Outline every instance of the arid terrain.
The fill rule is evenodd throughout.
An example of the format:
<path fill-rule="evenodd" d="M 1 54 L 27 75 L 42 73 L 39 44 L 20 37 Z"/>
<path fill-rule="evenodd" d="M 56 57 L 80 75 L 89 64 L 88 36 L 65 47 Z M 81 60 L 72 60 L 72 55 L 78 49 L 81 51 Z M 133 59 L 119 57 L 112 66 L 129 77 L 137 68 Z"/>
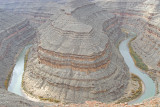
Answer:
<path fill-rule="evenodd" d="M 131 36 L 135 36 L 128 44 L 129 51 L 137 68 L 148 75 L 153 80 L 156 85 L 156 93 L 154 97 L 145 100 L 140 103 L 133 105 L 142 107 L 149 106 L 158 106 L 160 104 L 159 100 L 160 78 L 160 0 L 77 0 L 20 0 L 0 0 L 0 81 L 0 106 L 45 106 L 49 107 L 60 106 L 82 106 L 87 107 L 102 106 L 111 107 L 124 106 L 129 107 L 128 102 L 129 103 L 140 97 L 145 91 L 145 84 L 138 75 L 135 75 L 130 72 L 131 68 L 127 66 L 125 61 L 119 50 L 119 45 L 122 41 Z M 38 100 L 38 102 L 28 101 L 32 99 L 13 94 L 7 91 L 9 84 L 11 83 L 14 70 L 18 58 L 25 46 L 30 44 L 31 47 L 25 55 L 24 72 L 22 79 L 22 91 L 25 95 Z"/>

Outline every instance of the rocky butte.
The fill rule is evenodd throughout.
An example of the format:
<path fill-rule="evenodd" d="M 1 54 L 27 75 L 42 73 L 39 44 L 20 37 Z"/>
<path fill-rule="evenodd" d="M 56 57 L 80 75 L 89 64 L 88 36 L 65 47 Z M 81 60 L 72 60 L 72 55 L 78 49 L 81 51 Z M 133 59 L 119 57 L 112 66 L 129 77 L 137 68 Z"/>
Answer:
<path fill-rule="evenodd" d="M 28 66 L 24 74 L 23 83 L 25 88 L 27 92 L 31 93 L 36 96 L 42 96 L 46 98 L 54 98 L 61 101 L 68 102 L 81 103 L 87 100 L 98 100 L 103 102 L 108 101 L 112 101 L 122 96 L 126 87 L 128 83 L 129 75 L 127 66 L 123 62 L 123 58 L 119 54 L 114 45 L 110 41 L 107 35 L 100 32 L 100 29 L 96 28 L 90 24 L 86 24 L 79 21 L 74 17 L 70 15 L 63 14 L 56 16 L 52 17 L 49 21 L 38 30 L 37 36 L 39 36 L 39 41 L 38 43 L 30 54 L 32 55 L 28 62 L 27 66 Z"/>

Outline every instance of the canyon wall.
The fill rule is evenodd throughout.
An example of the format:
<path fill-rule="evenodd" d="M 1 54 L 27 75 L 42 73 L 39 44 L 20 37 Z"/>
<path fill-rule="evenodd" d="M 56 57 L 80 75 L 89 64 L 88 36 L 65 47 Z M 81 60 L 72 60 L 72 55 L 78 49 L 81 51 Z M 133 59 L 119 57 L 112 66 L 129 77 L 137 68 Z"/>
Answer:
<path fill-rule="evenodd" d="M 95 29 L 95 27 L 91 25 L 83 23 L 79 21 L 73 16 L 65 14 L 61 14 L 53 17 L 45 24 L 39 28 L 37 35 L 39 38 L 38 42 L 32 50 L 31 54 L 31 58 L 29 59 L 28 66 L 24 74 L 23 80 L 24 87 L 26 91 L 34 96 L 42 96 L 45 98 L 53 98 L 60 101 L 65 102 L 72 103 L 81 103 L 87 100 L 96 100 L 104 102 L 109 102 L 115 100 L 119 98 L 124 94 L 124 90 L 127 86 L 129 78 L 128 67 L 123 63 L 123 59 L 120 55 L 118 51 L 115 47 L 113 43 L 111 43 L 106 34 L 99 32 L 100 29 Z"/>
<path fill-rule="evenodd" d="M 24 98 L 9 92 L 5 90 L 0 88 L 0 106 L 3 107 L 30 107 L 37 106 L 42 107 L 46 105 L 50 106 L 49 105 L 49 104 L 40 103 L 36 102 L 34 102 L 27 100 Z"/>
<path fill-rule="evenodd" d="M 138 55 L 140 55 L 140 56 L 143 60 L 148 66 L 149 69 L 158 70 L 156 71 L 160 72 L 160 56 L 159 58 L 160 54 L 160 30 L 159 23 L 156 22 L 159 22 L 159 18 L 156 18 L 148 22 L 147 23 L 145 27 L 144 32 L 143 31 L 142 35 L 137 36 L 137 37 L 132 43 L 133 48 Z"/>
<path fill-rule="evenodd" d="M 81 0 L 79 1 L 73 1 L 66 5 L 71 9 L 64 8 L 64 12 L 59 13 L 54 15 L 43 25 L 38 29 L 37 36 L 37 43 L 30 53 L 30 57 L 27 68 L 24 74 L 24 79 L 23 83 L 26 91 L 34 96 L 37 96 L 47 98 L 53 98 L 60 101 L 64 102 L 68 102 L 81 103 L 87 100 L 97 100 L 103 102 L 107 102 L 114 101 L 121 97 L 124 93 L 124 89 L 128 86 L 129 74 L 127 66 L 124 63 L 123 59 L 114 44 L 119 40 L 119 36 L 122 36 L 122 32 L 120 28 L 126 18 L 123 18 L 128 8 L 123 9 L 119 16 L 116 16 L 115 9 L 112 8 L 116 6 L 118 10 L 122 6 L 135 6 L 143 1 L 131 2 L 120 2 L 112 3 L 104 5 L 104 7 L 99 4 L 92 2 Z M 111 4 L 111 8 L 105 8 Z"/>
<path fill-rule="evenodd" d="M 5 84 L 7 88 L 7 83 L 5 83 L 5 81 L 8 77 L 9 73 L 14 69 L 12 69 L 16 61 L 16 56 L 24 46 L 30 42 L 31 42 L 35 35 L 35 31 L 30 25 L 29 21 L 26 20 L 26 19 L 18 17 L 18 16 L 8 13 L 5 11 L 1 10 L 0 13 L 0 20 L 1 24 L 0 29 L 0 50 L 1 48 L 0 55 L 0 87 L 3 88 L 4 88 L 4 84 Z"/>
<path fill-rule="evenodd" d="M 64 5 L 66 1 L 64 0 L 44 0 L 46 1 L 40 0 L 26 0 L 28 1 L 22 0 L 7 0 L 3 1 L 1 0 L 0 3 L 0 8 L 1 8 L 8 12 L 13 13 L 19 16 L 22 16 L 28 19 L 29 20 L 30 20 L 32 26 L 36 28 L 40 26 L 42 24 L 46 22 L 50 17 L 51 16 L 55 14 L 59 11 L 61 11 L 60 8 L 60 6 L 61 8 L 63 3 Z"/>
<path fill-rule="evenodd" d="M 130 78 L 128 68 L 125 64 L 116 46 L 130 32 L 134 32 L 138 37 L 131 43 L 134 50 L 144 61 L 150 69 L 160 70 L 160 60 L 159 25 L 159 1 L 157 0 L 152 1 L 148 0 L 138 0 L 134 1 L 130 0 L 104 1 L 90 0 L 92 1 L 84 0 L 78 0 L 68 1 L 67 3 L 61 2 L 59 3 L 51 2 L 44 3 L 39 1 L 35 2 L 30 1 L 24 3 L 20 2 L 11 4 L 12 0 L 8 3 L 2 3 L 0 6 L 10 12 L 14 12 L 18 15 L 23 15 L 31 21 L 19 18 L 14 15 L 9 16 L 2 10 L 0 10 L 1 16 L 5 16 L 0 21 L 3 26 L 0 26 L 0 34 L 2 35 L 0 38 L 1 44 L 0 61 L 1 76 L 0 87 L 4 88 L 4 82 L 13 65 L 15 60 L 15 56 L 21 48 L 33 38 L 37 34 L 37 40 L 34 44 L 30 52 L 26 70 L 24 74 L 23 81 L 24 88 L 26 92 L 34 96 L 54 99 L 62 102 L 77 103 L 81 103 L 87 100 L 95 100 L 103 102 L 109 102 L 114 101 L 123 96 L 129 80 Z M 30 21 L 35 28 L 42 24 L 43 24 L 35 33 L 34 29 L 30 26 Z M 61 6 L 60 4 L 65 4 L 65 6 Z"/>
<path fill-rule="evenodd" d="M 138 38 L 145 33 L 146 26 L 150 22 L 151 14 L 154 14 L 154 3 L 146 0 L 128 1 L 105 2 L 101 3 L 92 2 L 88 1 L 81 0 L 79 1 L 72 1 L 67 4 L 63 11 L 53 15 L 47 22 L 38 29 L 37 36 L 37 43 L 33 49 L 24 77 L 24 84 L 25 90 L 35 96 L 51 98 L 64 102 L 70 102 L 79 103 L 83 102 L 87 100 L 97 100 L 103 102 L 108 102 L 116 100 L 124 94 L 124 90 L 127 86 L 129 77 L 128 69 L 124 63 L 123 59 L 115 46 L 117 44 L 124 38 L 124 32 L 133 32 L 139 35 Z M 154 56 L 158 58 L 159 53 Z M 150 9 L 146 11 L 147 7 Z M 151 59 L 155 61 L 155 58 Z M 159 50 L 158 48 L 155 49 Z"/>

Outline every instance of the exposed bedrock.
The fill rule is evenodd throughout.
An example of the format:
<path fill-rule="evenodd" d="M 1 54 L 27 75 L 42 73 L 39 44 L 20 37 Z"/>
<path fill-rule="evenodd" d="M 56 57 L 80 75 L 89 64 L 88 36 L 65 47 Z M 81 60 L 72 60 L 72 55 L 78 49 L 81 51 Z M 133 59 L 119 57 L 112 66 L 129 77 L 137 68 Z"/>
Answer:
<path fill-rule="evenodd" d="M 157 8 L 159 5 L 158 1 L 152 2 L 147 1 L 141 4 L 140 2 L 140 7 L 136 6 L 134 7 L 132 11 L 127 9 L 125 9 L 113 10 L 112 13 L 116 15 L 116 17 L 106 21 L 103 25 L 103 31 L 107 32 L 106 33 L 115 44 L 119 42 L 124 36 L 125 33 L 129 34 L 129 32 L 134 32 L 137 36 L 137 38 L 132 42 L 132 46 L 134 50 L 144 61 L 148 66 L 150 69 L 154 69 L 155 70 L 160 71 L 160 38 L 159 15 L 159 9 Z M 148 12 L 145 10 L 148 9 Z"/>
<path fill-rule="evenodd" d="M 0 50 L 1 48 L 0 55 L 0 74 L 1 72 L 0 79 L 0 87 L 4 88 L 4 83 L 9 73 L 10 72 L 11 72 L 16 60 L 15 56 L 17 55 L 22 48 L 34 38 L 35 34 L 35 33 L 34 29 L 30 26 L 29 21 L 26 20 L 26 19 L 18 17 L 18 16 L 11 14 L 8 13 L 4 11 L 0 11 L 0 22 L 2 23 L 0 27 Z"/>
<path fill-rule="evenodd" d="M 30 20 L 32 26 L 37 28 L 38 27 L 42 24 L 46 22 L 50 17 L 51 16 L 58 12 L 59 10 L 60 12 L 60 8 L 62 5 L 60 4 L 65 4 L 65 0 L 48 0 L 44 2 L 43 0 L 36 0 L 30 1 L 32 0 L 28 1 L 28 0 L 27 1 L 11 0 L 12 1 L 8 0 L 10 1 L 0 1 L 0 8 L 1 8 L 9 12 L 11 12 L 17 15 L 20 15 L 28 19 L 29 20 Z"/>
<path fill-rule="evenodd" d="M 27 68 L 24 74 L 23 81 L 24 89 L 26 91 L 34 96 L 42 96 L 45 98 L 53 98 L 59 100 L 63 102 L 76 103 L 80 103 L 84 102 L 88 100 L 95 100 L 103 102 L 109 102 L 114 101 L 124 95 L 124 92 L 128 84 L 130 77 L 127 66 L 125 65 L 122 57 L 115 46 L 110 40 L 107 35 L 103 31 L 103 24 L 105 21 L 115 17 L 113 14 L 107 12 L 102 10 L 94 4 L 90 4 L 88 5 L 77 9 L 69 14 L 60 14 L 52 16 L 47 22 L 38 29 L 37 36 L 38 42 L 35 46 L 31 51 L 29 60 L 27 64 Z M 88 11 L 92 10 L 93 12 Z"/>
<path fill-rule="evenodd" d="M 145 9 L 139 9 L 136 5 L 142 5 L 142 7 L 151 6 L 147 4 L 143 4 L 144 0 L 140 0 L 136 2 L 109 2 L 102 6 L 99 4 L 82 0 L 70 2 L 68 5 L 70 9 L 66 8 L 63 13 L 54 14 L 49 20 L 38 29 L 37 36 L 38 41 L 35 45 L 30 54 L 30 56 L 25 73 L 24 72 L 23 83 L 25 91 L 35 96 L 47 98 L 53 98 L 60 101 L 64 102 L 81 103 L 87 100 L 97 100 L 103 102 L 107 102 L 114 101 L 124 95 L 124 91 L 128 84 L 128 80 L 130 79 L 128 69 L 124 63 L 123 59 L 115 46 L 116 43 L 123 39 L 123 34 L 122 29 L 127 29 L 129 33 L 129 31 L 135 32 L 140 35 L 143 34 L 144 27 L 149 19 L 149 15 Z M 108 8 L 110 4 L 112 8 Z M 112 7 L 118 7 L 115 9 Z M 122 7 L 127 6 L 124 8 L 120 8 Z M 132 8 L 128 7 L 131 6 Z"/>
<path fill-rule="evenodd" d="M 108 1 L 96 2 L 99 0 L 72 0 L 68 3 L 60 2 L 65 5 L 64 7 L 55 3 L 51 2 L 44 3 L 39 1 L 31 1 L 23 3 L 19 1 L 15 2 L 9 0 L 10 4 L 5 2 L 0 4 L 0 7 L 5 9 L 10 12 L 23 15 L 30 20 L 32 24 L 36 27 L 44 23 L 38 30 L 36 34 L 37 36 L 37 40 L 30 52 L 26 70 L 23 79 L 23 87 L 26 92 L 38 97 L 51 98 L 64 102 L 81 103 L 87 100 L 95 100 L 103 102 L 109 102 L 114 101 L 123 96 L 129 80 L 130 78 L 127 66 L 124 62 L 122 57 L 115 46 L 120 41 L 124 38 L 124 31 L 130 32 L 134 32 L 138 35 L 137 39 L 133 41 L 132 45 L 134 50 L 140 55 L 149 66 L 151 68 L 159 70 L 160 63 L 159 54 L 160 56 L 159 33 L 159 24 L 152 22 L 158 22 L 158 16 L 159 8 L 156 8 L 155 4 L 157 4 L 158 0 L 126 0 Z M 0 55 L 0 74 L 0 87 L 4 88 L 4 82 L 13 65 L 14 65 L 15 57 L 19 51 L 21 49 L 35 36 L 35 32 L 27 20 L 19 18 L 14 15 L 7 14 L 0 10 L 0 15 L 3 16 L 0 20 L 1 23 L 0 28 L 0 46 L 1 50 Z M 159 7 L 158 3 L 157 7 Z"/>
<path fill-rule="evenodd" d="M 0 106 L 3 107 L 26 107 L 37 106 L 42 107 L 46 105 L 46 104 L 35 102 L 34 102 L 27 100 L 24 98 L 9 92 L 6 90 L 0 88 Z"/>
<path fill-rule="evenodd" d="M 160 29 L 159 25 L 155 25 L 156 24 L 152 22 L 148 22 L 145 28 L 144 33 L 136 38 L 132 43 L 133 48 L 144 61 L 148 66 L 150 69 L 154 69 L 160 71 L 160 64 L 159 66 L 160 60 L 160 56 L 159 58 L 160 54 Z M 157 20 L 156 23 L 157 24 Z"/>

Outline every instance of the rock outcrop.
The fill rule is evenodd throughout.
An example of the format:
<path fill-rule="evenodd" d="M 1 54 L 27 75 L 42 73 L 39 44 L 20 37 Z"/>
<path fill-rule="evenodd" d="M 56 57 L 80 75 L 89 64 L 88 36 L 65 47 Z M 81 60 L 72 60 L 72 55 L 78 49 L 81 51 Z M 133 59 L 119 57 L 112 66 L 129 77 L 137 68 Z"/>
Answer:
<path fill-rule="evenodd" d="M 0 29 L 0 50 L 1 48 L 0 55 L 0 87 L 4 88 L 4 84 L 7 77 L 8 79 L 8 75 L 10 71 L 11 72 L 14 65 L 16 61 L 16 56 L 19 51 L 28 43 L 34 38 L 35 34 L 35 30 L 30 26 L 29 21 L 26 20 L 26 19 L 18 17 L 18 16 L 5 12 L 7 11 L 0 10 L 0 24 L 1 22 Z M 7 84 L 5 84 L 6 86 L 7 88 Z"/>
<path fill-rule="evenodd" d="M 66 1 L 64 0 L 45 0 L 45 2 L 42 0 L 26 0 L 28 1 L 24 0 L 6 0 L 4 1 L 0 0 L 0 8 L 2 8 L 7 11 L 11 13 L 13 13 L 19 16 L 21 15 L 22 16 L 26 18 L 30 21 L 32 26 L 36 28 L 40 26 L 42 24 L 46 22 L 50 17 L 51 16 L 58 12 L 59 11 L 61 11 L 60 8 L 61 7 L 63 6 L 60 4 L 65 4 Z"/>
<path fill-rule="evenodd" d="M 46 105 L 47 105 L 47 104 L 36 102 L 34 102 L 27 100 L 24 98 L 9 92 L 5 90 L 0 88 L 0 107 L 30 107 L 37 106 L 42 107 Z M 49 104 L 48 105 L 49 107 Z"/>
<path fill-rule="evenodd" d="M 127 67 L 123 62 L 123 58 L 119 54 L 118 50 L 115 48 L 115 44 L 119 42 L 124 37 L 121 29 L 127 29 L 131 31 L 135 32 L 140 35 L 143 33 L 144 27 L 149 19 L 150 14 L 146 13 L 145 8 L 138 8 L 139 4 L 141 7 L 150 6 L 150 2 L 145 4 L 146 0 L 139 0 L 131 2 L 127 1 L 108 2 L 104 4 L 81 0 L 78 1 L 72 1 L 65 6 L 68 8 L 64 8 L 64 12 L 59 13 L 54 15 L 42 26 L 38 29 L 37 36 L 38 42 L 33 49 L 31 53 L 27 68 L 24 75 L 24 79 L 23 83 L 26 91 L 33 94 L 35 96 L 42 96 L 45 98 L 54 98 L 63 102 L 70 102 L 79 103 L 83 102 L 87 100 L 97 100 L 102 102 L 106 102 L 113 101 L 119 98 L 123 95 L 125 89 L 128 83 L 129 76 Z M 136 28 L 133 26 L 137 26 Z"/>
<path fill-rule="evenodd" d="M 124 95 L 124 91 L 128 84 L 129 76 L 128 69 L 124 62 L 122 57 L 115 46 L 124 38 L 124 33 L 133 32 L 137 34 L 137 38 L 131 43 L 134 50 L 144 61 L 148 65 L 150 69 L 160 70 L 160 58 L 159 23 L 159 1 L 157 0 L 149 1 L 151 0 L 118 0 L 114 1 L 110 0 L 105 1 L 93 0 L 69 0 L 66 4 L 63 0 L 58 3 L 52 2 L 50 1 L 44 4 L 41 0 L 35 1 L 28 1 L 24 3 L 19 1 L 15 4 L 12 0 L 8 0 L 8 3 L 1 2 L 0 6 L 10 12 L 14 12 L 19 15 L 20 14 L 30 19 L 31 23 L 36 27 L 44 23 L 37 31 L 37 41 L 30 52 L 26 70 L 23 79 L 23 84 L 26 92 L 38 98 L 51 98 L 62 102 L 75 103 L 81 103 L 90 100 L 95 100 L 103 102 L 109 102 L 114 101 Z M 28 20 L 19 18 L 14 15 L 10 15 L 0 9 L 0 19 L 0 23 L 4 23 L 0 27 L 1 40 L 0 65 L 1 72 L 0 79 L 0 87 L 4 88 L 4 81 L 14 63 L 15 56 L 19 50 L 35 36 L 35 32 Z M 65 6 L 59 5 L 61 4 L 65 4 Z"/>
<path fill-rule="evenodd" d="M 159 71 L 160 71 L 160 64 L 159 66 L 160 60 L 160 33 L 159 18 L 155 17 L 157 18 L 154 18 L 147 23 L 144 30 L 143 34 L 138 36 L 137 37 L 132 43 L 132 45 L 136 53 L 142 58 L 144 62 L 148 65 L 149 69 L 153 69 Z"/>
<path fill-rule="evenodd" d="M 103 24 L 105 21 L 115 17 L 115 16 L 107 12 L 108 11 L 103 12 L 99 7 L 92 3 L 93 4 L 88 4 L 81 7 L 77 8 L 73 11 L 69 12 L 52 16 L 48 22 L 47 22 L 39 28 L 37 34 L 38 38 L 38 42 L 32 50 L 30 54 L 32 54 L 28 62 L 28 66 L 24 74 L 23 81 L 24 87 L 27 92 L 35 96 L 42 96 L 45 98 L 53 98 L 60 101 L 64 102 L 68 102 L 81 103 L 87 100 L 97 100 L 103 102 L 108 102 L 113 101 L 121 97 L 124 93 L 124 89 L 128 86 L 129 74 L 127 66 L 125 65 L 122 57 L 114 45 L 109 39 L 107 35 L 102 31 L 103 27 Z M 105 16 L 97 18 L 96 16 L 101 16 Z"/>

